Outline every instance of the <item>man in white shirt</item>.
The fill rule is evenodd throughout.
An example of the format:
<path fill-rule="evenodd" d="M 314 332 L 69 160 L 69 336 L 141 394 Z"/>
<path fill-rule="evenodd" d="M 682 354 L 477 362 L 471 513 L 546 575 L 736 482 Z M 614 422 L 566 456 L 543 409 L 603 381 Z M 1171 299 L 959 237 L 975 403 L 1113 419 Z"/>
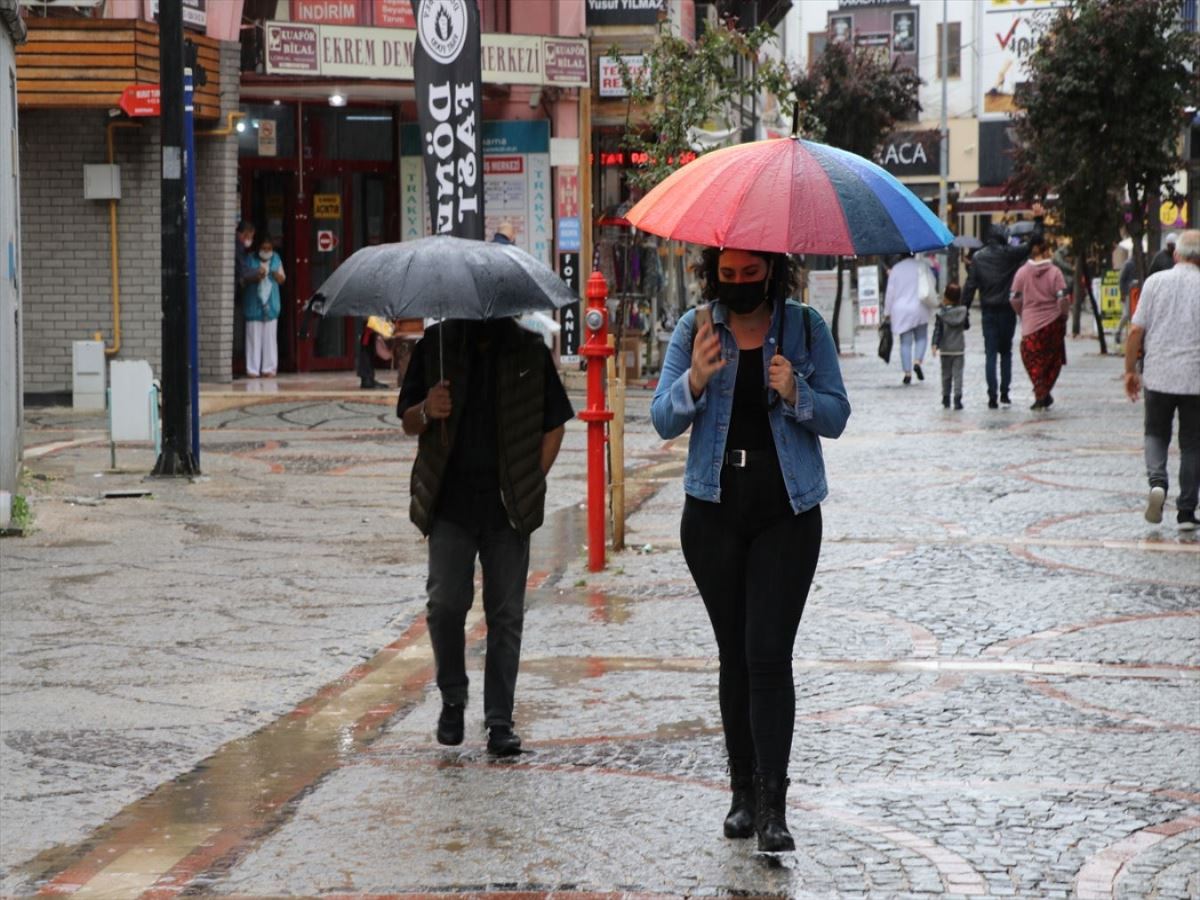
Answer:
<path fill-rule="evenodd" d="M 1178 412 L 1180 460 L 1177 518 L 1179 529 L 1189 531 L 1197 528 L 1196 508 L 1200 486 L 1200 229 L 1182 232 L 1175 249 L 1175 266 L 1147 278 L 1134 314 L 1125 353 L 1125 390 L 1131 401 L 1136 401 L 1141 387 L 1145 392 L 1144 454 L 1150 488 L 1145 515 L 1147 522 L 1160 523 L 1168 489 L 1167 458 L 1173 422 Z M 1135 364 L 1144 350 L 1143 371 L 1139 377 Z"/>

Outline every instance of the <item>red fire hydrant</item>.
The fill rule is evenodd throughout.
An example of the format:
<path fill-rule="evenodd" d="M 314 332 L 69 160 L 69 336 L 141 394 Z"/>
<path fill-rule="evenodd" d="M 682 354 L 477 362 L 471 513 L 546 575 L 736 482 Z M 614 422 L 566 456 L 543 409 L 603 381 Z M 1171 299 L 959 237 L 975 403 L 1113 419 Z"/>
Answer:
<path fill-rule="evenodd" d="M 586 291 L 587 309 L 585 316 L 586 339 L 580 351 L 587 360 L 587 406 L 578 416 L 588 424 L 587 466 L 588 470 L 588 523 L 589 571 L 600 572 L 605 565 L 605 500 L 606 474 L 605 457 L 606 423 L 613 418 L 613 412 L 605 407 L 605 359 L 616 352 L 608 343 L 607 284 L 601 272 L 593 271 L 588 280 Z"/>

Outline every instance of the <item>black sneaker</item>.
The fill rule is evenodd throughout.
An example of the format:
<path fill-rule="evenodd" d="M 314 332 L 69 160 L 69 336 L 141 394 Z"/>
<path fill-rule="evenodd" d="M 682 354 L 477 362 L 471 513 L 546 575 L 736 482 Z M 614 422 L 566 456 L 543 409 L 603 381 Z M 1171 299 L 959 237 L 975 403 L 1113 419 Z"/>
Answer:
<path fill-rule="evenodd" d="M 460 745 L 464 738 L 464 705 L 458 704 L 443 703 L 437 726 L 437 739 L 440 744 L 452 746 Z"/>
<path fill-rule="evenodd" d="M 487 750 L 490 754 L 501 757 L 513 756 L 521 753 L 521 739 L 510 726 L 496 725 L 488 728 Z"/>
<path fill-rule="evenodd" d="M 960 411 L 964 409 L 961 397 L 956 397 L 954 401 L 954 409 Z"/>
<path fill-rule="evenodd" d="M 1000 396 L 1000 403 L 1004 405 L 1011 405 L 1011 400 L 1007 392 L 1002 392 Z"/>
<path fill-rule="evenodd" d="M 923 373 L 922 366 L 918 363 L 914 363 L 913 370 L 919 380 L 923 381 L 925 377 Z"/>
<path fill-rule="evenodd" d="M 950 399 L 948 395 L 947 396 L 943 396 L 942 400 L 942 404 L 943 408 L 950 409 Z"/>
<path fill-rule="evenodd" d="M 1177 513 L 1177 523 L 1180 531 L 1192 531 L 1196 530 L 1199 524 L 1196 515 L 1195 510 L 1179 510 Z"/>
<path fill-rule="evenodd" d="M 989 397 L 988 404 L 988 409 L 998 409 L 999 405 L 997 401 L 994 397 Z"/>
<path fill-rule="evenodd" d="M 912 380 L 910 374 L 905 374 L 903 377 L 903 382 L 901 382 L 905 385 L 910 385 Z"/>

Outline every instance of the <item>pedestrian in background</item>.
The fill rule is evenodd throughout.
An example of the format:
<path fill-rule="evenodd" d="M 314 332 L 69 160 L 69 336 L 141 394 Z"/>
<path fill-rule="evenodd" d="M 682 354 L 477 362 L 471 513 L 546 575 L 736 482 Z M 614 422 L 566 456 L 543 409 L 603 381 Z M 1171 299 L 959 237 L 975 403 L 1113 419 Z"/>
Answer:
<path fill-rule="evenodd" d="M 818 560 L 822 536 L 821 502 L 828 494 L 819 437 L 838 438 L 851 413 L 831 334 L 819 315 L 805 306 L 787 302 L 796 282 L 795 262 L 784 254 L 710 248 L 704 250 L 701 266 L 703 297 L 715 303 L 683 314 L 672 335 L 651 409 L 653 424 L 663 439 L 675 438 L 691 427 L 684 484 L 686 496 L 680 529 L 683 553 L 709 617 L 720 653 L 719 697 L 733 798 L 723 829 L 728 838 L 745 838 L 756 832 L 760 851 L 775 852 L 795 849 L 786 821 L 787 772 L 795 724 L 795 694 L 792 671 L 793 645 Z"/>
<path fill-rule="evenodd" d="M 522 741 L 513 728 L 513 708 L 522 637 L 531 533 L 543 524 L 546 477 L 557 456 L 567 421 L 575 415 L 551 357 L 541 338 L 507 318 L 484 322 L 448 321 L 431 326 L 414 349 L 396 407 L 406 434 L 420 436 L 411 478 L 410 518 L 428 539 L 427 618 L 442 705 L 436 739 L 445 746 L 462 744 L 469 683 L 465 665 L 465 620 L 473 601 L 476 558 L 483 571 L 483 602 L 487 631 L 483 696 L 488 752 L 499 757 L 519 754 Z"/>
<path fill-rule="evenodd" d="M 1010 299 L 1013 310 L 1020 319 L 1022 336 L 1020 346 L 1021 358 L 1032 383 L 1035 399 L 1030 409 L 1041 410 L 1049 408 L 1054 402 L 1051 392 L 1066 362 L 1065 335 L 1070 302 L 1062 272 L 1053 264 L 1045 237 L 1035 236 L 1029 243 L 1032 258 L 1024 264 L 1014 278 Z"/>
<path fill-rule="evenodd" d="M 1170 269 L 1174 266 L 1174 256 L 1179 236 L 1175 233 L 1168 233 L 1164 240 L 1164 247 L 1154 256 L 1147 273 L 1147 278 L 1151 275 Z"/>
<path fill-rule="evenodd" d="M 246 373 L 250 377 L 274 377 L 278 367 L 277 323 L 281 310 L 281 296 L 279 286 L 284 283 L 286 277 L 279 254 L 275 253 L 272 240 L 265 236 L 258 244 L 257 253 L 247 258 L 243 280 L 243 313 L 246 321 L 245 358 Z"/>
<path fill-rule="evenodd" d="M 1176 503 L 1178 528 L 1190 531 L 1197 527 L 1196 509 L 1200 490 L 1200 229 L 1182 232 L 1175 247 L 1175 266 L 1148 278 L 1133 317 L 1125 353 L 1125 390 L 1130 400 L 1136 402 L 1140 388 L 1145 388 L 1144 455 L 1150 489 L 1144 516 L 1149 523 L 1160 523 L 1169 485 L 1167 462 L 1174 418 L 1178 416 L 1179 451 L 1179 491 Z M 1140 376 L 1136 366 L 1140 354 L 1145 358 Z"/>
<path fill-rule="evenodd" d="M 953 391 L 954 410 L 962 410 L 963 381 L 965 346 L 965 331 L 969 329 L 969 317 L 966 308 L 960 305 L 961 289 L 957 283 L 948 284 L 943 299 L 943 304 L 936 314 L 932 343 L 933 354 L 941 357 L 942 402 L 943 408 L 950 408 Z"/>
<path fill-rule="evenodd" d="M 926 305 L 930 291 L 937 291 L 932 286 L 932 276 L 924 262 L 908 254 L 893 265 L 889 272 L 885 294 L 884 315 L 889 319 L 893 333 L 899 337 L 901 364 L 904 372 L 903 384 L 910 385 L 914 371 L 919 380 L 924 380 L 923 365 L 927 341 L 930 312 Z"/>
<path fill-rule="evenodd" d="M 985 350 L 985 370 L 989 409 L 996 409 L 1001 403 L 1007 405 L 1012 402 L 1009 395 L 1012 365 L 1012 343 L 1016 325 L 1016 316 L 1009 301 L 1011 285 L 1017 271 L 1029 256 L 1029 244 L 1008 245 L 1008 229 L 1001 225 L 992 225 L 988 232 L 985 245 L 974 255 L 964 288 L 963 303 L 969 311 L 977 294 L 979 294 Z M 1043 208 L 1041 203 L 1034 203 L 1032 207 L 1035 225 L 1030 238 L 1043 235 Z"/>
<path fill-rule="evenodd" d="M 1121 266 L 1118 281 L 1119 292 L 1122 312 L 1114 334 L 1114 342 L 1120 346 L 1127 327 L 1130 321 L 1132 300 L 1134 291 L 1138 289 L 1140 282 L 1137 276 L 1136 260 L 1132 252 Z"/>

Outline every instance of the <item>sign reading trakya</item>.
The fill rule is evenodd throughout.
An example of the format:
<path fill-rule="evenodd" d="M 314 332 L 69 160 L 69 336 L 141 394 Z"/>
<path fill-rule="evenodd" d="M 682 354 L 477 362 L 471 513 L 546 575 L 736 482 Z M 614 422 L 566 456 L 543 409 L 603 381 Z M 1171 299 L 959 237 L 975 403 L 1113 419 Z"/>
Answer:
<path fill-rule="evenodd" d="M 274 74 L 412 81 L 417 30 L 390 27 L 364 27 L 327 24 L 304 24 L 271 21 L 266 23 L 266 73 Z M 590 65 L 587 39 L 484 33 L 480 47 L 482 78 L 485 83 L 570 86 L 588 86 Z"/>

